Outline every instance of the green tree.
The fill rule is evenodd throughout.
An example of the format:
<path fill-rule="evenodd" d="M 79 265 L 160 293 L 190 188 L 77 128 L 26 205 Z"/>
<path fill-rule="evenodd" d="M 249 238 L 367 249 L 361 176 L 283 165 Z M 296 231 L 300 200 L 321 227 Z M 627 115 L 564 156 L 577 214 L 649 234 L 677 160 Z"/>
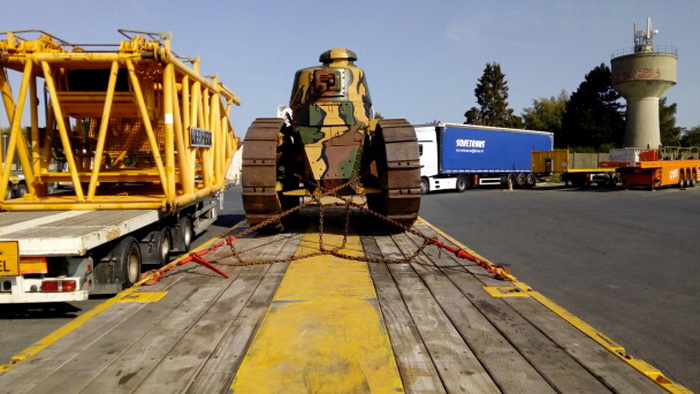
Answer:
<path fill-rule="evenodd" d="M 585 79 L 571 96 L 566 105 L 566 110 L 562 120 L 562 131 L 559 139 L 554 143 L 560 147 L 593 147 L 597 149 L 602 149 L 611 146 L 622 146 L 624 139 L 624 117 L 622 112 L 623 105 L 619 103 L 620 96 L 611 86 L 611 72 L 607 65 L 602 63 L 586 74 Z"/>
<path fill-rule="evenodd" d="M 684 133 L 680 140 L 682 146 L 695 147 L 700 147 L 700 124 L 691 128 Z"/>
<path fill-rule="evenodd" d="M 524 122 L 525 129 L 549 131 L 555 133 L 555 140 L 562 129 L 562 121 L 568 99 L 568 95 L 564 89 L 557 97 L 533 99 L 533 105 L 524 109 L 522 117 Z"/>
<path fill-rule="evenodd" d="M 501 127 L 522 128 L 522 119 L 513 113 L 513 109 L 508 108 L 508 89 L 507 82 L 499 64 L 495 63 L 486 63 L 484 71 L 474 91 L 479 107 L 473 107 L 463 114 L 466 118 L 466 123 L 470 124 Z"/>
<path fill-rule="evenodd" d="M 667 105 L 667 97 L 662 97 L 659 101 L 659 112 L 660 124 L 661 144 L 664 146 L 680 146 L 681 130 L 682 128 L 676 126 L 676 120 L 677 104 L 675 103 Z"/>

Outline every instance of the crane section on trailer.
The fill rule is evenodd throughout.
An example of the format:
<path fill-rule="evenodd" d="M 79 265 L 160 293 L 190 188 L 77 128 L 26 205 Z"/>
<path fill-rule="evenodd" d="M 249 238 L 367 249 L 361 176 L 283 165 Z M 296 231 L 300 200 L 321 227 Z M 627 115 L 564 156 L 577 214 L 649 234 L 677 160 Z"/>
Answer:
<path fill-rule="evenodd" d="M 42 31 L 17 31 L 0 34 L 0 91 L 10 127 L 5 152 L 1 151 L 0 210 L 0 251 L 0 303 L 15 302 L 58 301 L 84 299 L 91 293 L 113 293 L 138 281 L 141 263 L 164 264 L 171 249 L 187 250 L 193 236 L 202 231 L 216 219 L 223 191 L 229 183 L 227 171 L 239 144 L 228 118 L 232 106 L 240 104 L 239 98 L 216 78 L 200 76 L 198 59 L 182 59 L 171 50 L 170 34 L 119 30 L 127 39 L 117 44 L 72 44 Z M 13 161 L 19 161 L 27 192 L 20 198 L 6 199 Z M 13 93 L 10 71 L 20 73 L 18 94 Z M 45 112 L 40 116 L 40 97 Z M 53 185 L 63 185 L 61 189 L 53 191 Z"/>

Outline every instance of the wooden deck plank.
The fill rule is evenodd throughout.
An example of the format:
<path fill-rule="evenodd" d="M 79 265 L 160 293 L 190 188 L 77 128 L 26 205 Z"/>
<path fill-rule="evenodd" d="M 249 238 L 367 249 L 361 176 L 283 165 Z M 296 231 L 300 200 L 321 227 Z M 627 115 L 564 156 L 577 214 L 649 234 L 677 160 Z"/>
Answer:
<path fill-rule="evenodd" d="M 425 392 L 440 393 L 445 391 L 443 385 L 420 335 L 385 264 L 377 263 L 370 263 L 369 267 L 375 286 L 380 306 L 391 341 L 392 347 L 406 392 L 410 393 Z M 374 238 L 367 236 L 363 236 L 362 241 L 366 256 L 382 257 Z"/>
<path fill-rule="evenodd" d="M 203 305 L 205 300 L 216 298 L 226 287 L 223 281 L 206 281 L 204 277 L 192 277 L 179 281 L 176 289 L 157 302 L 149 303 L 136 313 L 115 325 L 108 335 L 103 336 L 84 351 L 46 377 L 35 388 L 35 392 L 55 392 L 64 388 L 66 392 L 75 392 L 83 389 L 124 354 L 150 358 L 158 355 L 158 348 L 151 345 L 158 337 L 154 336 L 153 327 L 161 326 L 163 319 L 178 319 L 172 311 L 191 308 L 196 314 L 197 308 L 192 308 L 189 303 L 182 303 L 188 299 L 196 299 Z M 129 367 L 122 367 L 114 376 L 114 391 L 118 391 L 119 384 L 135 376 L 128 373 Z M 156 343 L 161 347 L 164 343 Z"/>
<path fill-rule="evenodd" d="M 408 264 L 389 264 L 389 270 L 428 350 L 445 387 L 448 392 L 499 392 L 500 390 L 439 306 L 428 289 L 418 276 Z M 403 257 L 390 236 L 375 236 L 377 243 L 384 257 Z"/>
<path fill-rule="evenodd" d="M 84 389 L 83 392 L 98 392 L 109 386 L 115 392 L 131 392 L 144 380 L 155 365 L 177 342 L 207 308 L 212 300 L 218 297 L 231 282 L 224 279 L 204 268 L 191 264 L 168 274 L 154 287 L 145 288 L 141 291 L 158 291 L 163 283 L 180 281 L 176 286 L 170 285 L 169 295 L 158 303 L 150 305 L 159 310 L 163 308 L 168 315 L 150 326 L 145 334 L 140 337 L 136 335 L 139 331 L 129 324 L 141 324 L 127 321 L 120 325 L 120 332 L 133 333 L 135 342 L 130 345 L 123 341 L 112 341 L 122 347 L 120 351 L 108 351 L 104 353 L 112 355 L 111 364 L 98 369 L 98 364 L 86 369 L 92 372 L 92 378 Z M 178 305 L 166 305 L 167 298 L 175 293 L 181 301 Z M 221 267 L 235 278 L 235 272 L 241 269 L 236 267 Z M 243 240 L 242 244 L 256 242 L 253 240 Z M 74 384 L 70 387 L 82 387 Z M 79 374 L 86 374 L 84 370 Z M 208 254 L 207 258 L 214 257 Z"/>
<path fill-rule="evenodd" d="M 581 365 L 593 376 L 611 390 L 616 391 L 657 392 L 665 391 L 650 379 L 613 354 L 575 327 L 532 298 L 503 298 L 503 301 L 516 311 L 527 321 L 541 332 L 558 347 L 562 349 Z M 478 278 L 486 285 L 503 285 L 503 282 L 483 275 Z M 465 268 L 471 272 L 484 271 L 480 267 L 470 264 L 465 264 L 457 259 L 458 264 L 464 264 Z"/>
<path fill-rule="evenodd" d="M 86 351 L 94 342 L 110 332 L 113 327 L 141 309 L 145 305 L 134 303 L 118 303 L 102 313 L 96 318 L 90 320 L 36 355 L 14 367 L 10 370 L 0 375 L 0 386 L 4 392 L 26 392 L 42 381 L 38 377 L 46 376 L 67 363 L 74 357 Z"/>
<path fill-rule="evenodd" d="M 206 393 L 221 392 L 228 387 L 245 354 L 248 347 L 287 269 L 289 263 L 276 263 L 270 267 L 259 285 L 241 312 L 232 323 L 224 337 L 187 390 L 191 393 Z M 303 235 L 300 233 L 286 239 L 284 244 L 279 251 L 278 258 L 291 258 Z"/>
<path fill-rule="evenodd" d="M 437 302 L 500 389 L 506 392 L 513 392 L 518 391 L 544 393 L 554 391 L 549 384 L 511 344 L 485 316 L 482 311 L 476 308 L 460 291 L 443 272 L 439 270 L 425 254 L 421 254 L 412 261 L 411 266 L 424 282 Z M 398 234 L 392 236 L 399 250 L 407 255 L 418 246 L 404 234 Z"/>
<path fill-rule="evenodd" d="M 176 345 L 158 364 L 145 380 L 138 386 L 138 391 L 145 392 L 171 392 L 183 390 L 199 373 L 224 336 L 230 326 L 258 286 L 268 269 L 270 265 L 254 265 L 244 267 L 238 277 L 198 320 L 194 326 L 180 339 Z M 274 257 L 279 248 L 269 236 L 260 238 L 266 245 L 255 254 L 260 258 Z"/>
<path fill-rule="evenodd" d="M 506 301 L 526 319 L 565 350 L 596 377 L 613 390 L 618 392 L 657 393 L 665 392 L 665 390 L 650 379 L 604 348 L 570 324 L 539 303 L 525 302 L 521 300 L 510 299 Z"/>
<path fill-rule="evenodd" d="M 491 285 L 507 285 L 507 282 L 499 281 L 482 275 L 478 278 L 463 267 L 452 254 L 443 252 L 439 253 L 437 248 L 427 248 L 424 252 L 460 291 L 496 328 L 541 375 L 554 387 L 561 392 L 608 392 L 607 388 L 560 347 L 531 324 L 501 298 L 490 297 L 483 289 L 483 279 Z M 437 234 L 423 230 L 430 236 L 436 236 Z M 415 246 L 422 241 L 414 238 Z M 475 269 L 485 272 L 481 267 L 475 267 Z"/>

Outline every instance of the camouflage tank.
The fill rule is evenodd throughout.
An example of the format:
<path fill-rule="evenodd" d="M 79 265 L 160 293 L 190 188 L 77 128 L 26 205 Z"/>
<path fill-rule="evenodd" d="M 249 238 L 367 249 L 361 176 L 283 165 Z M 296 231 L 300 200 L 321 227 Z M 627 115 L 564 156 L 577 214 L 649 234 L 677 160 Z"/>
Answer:
<path fill-rule="evenodd" d="M 417 219 L 420 202 L 420 171 L 418 146 L 414 128 L 404 119 L 375 119 L 364 71 L 353 63 L 358 59 L 354 52 L 346 49 L 330 49 L 320 56 L 321 65 L 296 71 L 289 106 L 280 118 L 257 118 L 247 131 L 244 145 L 242 178 L 244 207 L 247 219 L 251 226 L 263 222 L 300 203 L 300 197 L 335 189 L 337 195 L 366 195 L 369 208 L 405 225 L 411 225 Z M 281 223 L 275 220 L 268 228 L 281 229 Z"/>

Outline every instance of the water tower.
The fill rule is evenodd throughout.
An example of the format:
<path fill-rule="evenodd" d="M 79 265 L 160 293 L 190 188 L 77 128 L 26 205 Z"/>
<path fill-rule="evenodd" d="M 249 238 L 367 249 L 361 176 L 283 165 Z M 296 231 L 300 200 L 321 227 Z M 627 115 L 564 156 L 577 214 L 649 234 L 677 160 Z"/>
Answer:
<path fill-rule="evenodd" d="M 659 121 L 659 98 L 672 86 L 676 84 L 677 49 L 673 47 L 653 47 L 653 36 L 658 34 L 658 30 L 652 30 L 651 19 L 648 17 L 646 31 L 639 31 L 635 21 L 634 26 L 634 50 L 624 50 L 614 53 L 611 63 L 612 67 L 612 86 L 627 100 L 627 111 L 626 130 L 624 143 L 626 147 L 633 147 L 657 149 L 661 143 Z"/>

